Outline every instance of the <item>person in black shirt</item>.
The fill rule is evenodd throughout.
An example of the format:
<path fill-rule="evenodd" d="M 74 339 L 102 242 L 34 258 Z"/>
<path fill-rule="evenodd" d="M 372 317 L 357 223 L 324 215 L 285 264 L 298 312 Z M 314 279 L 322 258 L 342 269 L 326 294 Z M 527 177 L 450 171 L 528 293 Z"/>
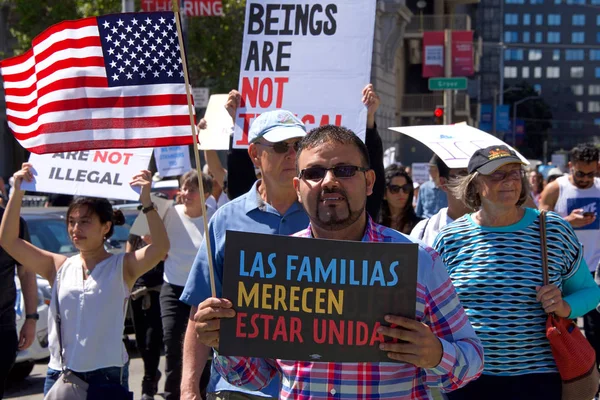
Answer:
<path fill-rule="evenodd" d="M 17 337 L 15 305 L 16 300 L 15 269 L 18 263 L 0 246 L 0 399 L 3 398 L 6 379 L 15 360 L 18 350 L 24 350 L 32 344 L 35 337 L 36 322 L 39 317 L 37 313 L 37 286 L 35 273 L 26 270 L 23 266 L 18 266 L 18 274 L 25 303 L 25 323 Z M 24 240 L 30 241 L 29 233 L 25 221 L 20 217 L 19 237 Z M 4 214 L 4 209 L 0 207 L 0 221 Z"/>

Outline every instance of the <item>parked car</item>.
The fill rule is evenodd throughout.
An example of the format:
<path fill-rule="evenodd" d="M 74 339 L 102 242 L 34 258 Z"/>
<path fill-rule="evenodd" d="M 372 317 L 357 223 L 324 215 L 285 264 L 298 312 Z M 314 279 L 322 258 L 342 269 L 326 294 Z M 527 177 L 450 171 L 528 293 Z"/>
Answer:
<path fill-rule="evenodd" d="M 167 195 L 167 199 L 175 199 L 179 190 L 179 181 L 176 179 L 170 179 L 166 180 L 161 180 L 156 182 L 152 182 L 151 192 L 161 192 Z"/>

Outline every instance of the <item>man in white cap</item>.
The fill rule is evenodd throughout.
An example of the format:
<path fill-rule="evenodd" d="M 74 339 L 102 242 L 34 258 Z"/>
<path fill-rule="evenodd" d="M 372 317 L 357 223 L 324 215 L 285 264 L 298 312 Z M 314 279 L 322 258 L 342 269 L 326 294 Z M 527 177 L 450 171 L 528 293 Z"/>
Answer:
<path fill-rule="evenodd" d="M 206 247 L 206 238 L 210 240 L 218 296 L 220 296 L 222 277 L 226 230 L 232 230 L 271 234 L 290 235 L 308 225 L 308 217 L 298 202 L 292 183 L 295 175 L 296 145 L 307 134 L 303 123 L 289 111 L 277 110 L 261 114 L 253 123 L 250 129 L 248 153 L 254 165 L 260 169 L 263 178 L 255 182 L 250 191 L 219 208 L 209 223 L 209 230 L 197 256 L 180 300 L 192 306 L 188 328 L 185 335 L 182 386 L 182 398 L 196 398 L 199 378 L 211 350 L 197 341 L 193 320 L 198 304 L 212 295 L 210 287 L 208 254 Z M 207 391 L 208 399 L 223 399 L 241 395 L 244 399 L 260 397 L 278 397 L 279 391 L 278 379 L 260 392 L 247 391 L 228 384 L 216 371 L 212 371 Z"/>

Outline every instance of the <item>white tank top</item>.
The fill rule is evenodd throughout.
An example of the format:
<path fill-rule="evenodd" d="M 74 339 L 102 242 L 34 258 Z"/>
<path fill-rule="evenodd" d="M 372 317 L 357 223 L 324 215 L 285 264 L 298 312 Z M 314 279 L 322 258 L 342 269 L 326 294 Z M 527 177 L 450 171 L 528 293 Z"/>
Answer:
<path fill-rule="evenodd" d="M 582 209 L 586 212 L 592 212 L 596 213 L 596 219 L 592 224 L 579 228 L 573 228 L 584 249 L 584 258 L 591 272 L 595 272 L 597 266 L 600 261 L 600 179 L 595 177 L 593 187 L 586 189 L 580 189 L 570 183 L 569 176 L 565 175 L 556 179 L 559 186 L 559 196 L 555 206 L 554 211 L 563 217 L 567 216 L 575 209 Z"/>
<path fill-rule="evenodd" d="M 108 367 L 121 367 L 127 362 L 128 356 L 122 340 L 123 336 L 125 308 L 130 292 L 123 278 L 123 261 L 125 254 L 118 254 L 109 257 L 96 265 L 90 276 L 84 281 L 81 255 L 68 258 L 57 272 L 57 280 L 53 286 L 53 295 L 48 319 L 49 331 L 49 346 L 51 355 L 49 367 L 58 370 L 62 369 L 60 359 L 55 317 L 56 313 L 55 292 L 58 281 L 62 331 L 63 355 L 66 367 L 77 372 L 86 372 Z"/>

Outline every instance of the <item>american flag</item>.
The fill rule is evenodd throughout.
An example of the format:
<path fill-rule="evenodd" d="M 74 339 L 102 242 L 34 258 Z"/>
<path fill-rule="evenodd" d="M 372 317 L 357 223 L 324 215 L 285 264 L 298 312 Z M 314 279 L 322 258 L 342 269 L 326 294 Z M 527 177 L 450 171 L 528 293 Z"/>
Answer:
<path fill-rule="evenodd" d="M 192 143 L 191 130 L 174 12 L 152 12 L 119 14 L 62 22 L 49 28 L 33 40 L 33 47 L 27 53 L 0 62 L 0 68 L 4 81 L 8 125 L 16 138 L 26 149 L 37 154 L 93 149 L 172 146 Z"/>

